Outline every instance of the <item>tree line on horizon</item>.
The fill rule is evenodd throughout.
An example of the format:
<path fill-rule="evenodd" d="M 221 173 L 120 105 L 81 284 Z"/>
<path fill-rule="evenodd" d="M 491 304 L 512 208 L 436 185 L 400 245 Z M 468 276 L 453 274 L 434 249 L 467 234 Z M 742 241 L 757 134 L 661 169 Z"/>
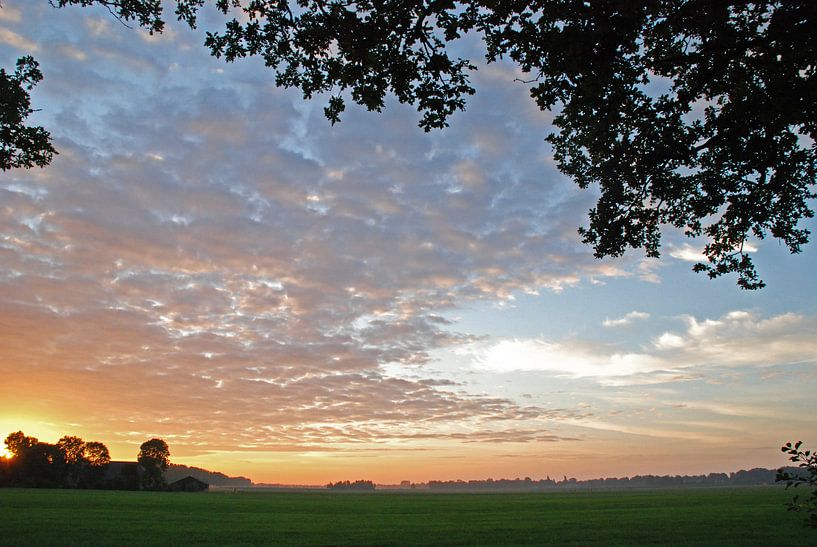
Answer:
<path fill-rule="evenodd" d="M 431 490 L 575 490 L 638 488 L 663 488 L 701 486 L 713 486 L 764 485 L 775 484 L 778 471 L 764 468 L 755 468 L 729 473 L 714 473 L 695 475 L 638 475 L 631 477 L 616 477 L 581 480 L 565 476 L 562 480 L 547 478 L 533 481 L 530 477 L 512 479 L 458 480 L 439 481 L 435 480 L 427 482 L 427 488 Z"/>
<path fill-rule="evenodd" d="M 670 488 L 773 485 L 783 483 L 786 489 L 803 487 L 812 489 L 804 495 L 798 494 L 785 504 L 788 510 L 805 514 L 804 526 L 817 528 L 817 451 L 805 449 L 801 441 L 787 443 L 780 448 L 794 465 L 774 469 L 756 468 L 728 473 L 714 473 L 695 475 L 639 475 L 628 477 L 581 480 L 565 477 L 560 481 L 549 478 L 534 480 L 529 477 L 522 479 L 449 480 L 445 481 L 433 480 L 426 483 L 415 483 L 405 480 L 400 483 L 399 488 L 457 492 L 470 491 L 541 492 L 644 488 Z M 326 489 L 337 491 L 375 491 L 376 485 L 370 480 L 344 481 L 327 483 Z"/>
<path fill-rule="evenodd" d="M 168 487 L 163 473 L 168 469 L 170 452 L 167 444 L 163 439 L 153 438 L 141 444 L 136 462 L 111 462 L 109 450 L 105 444 L 97 441 L 86 441 L 76 436 L 63 436 L 54 444 L 42 442 L 35 437 L 25 435 L 21 430 L 9 434 L 4 441 L 11 458 L 0 458 L 0 487 L 111 489 L 161 491 Z"/>
<path fill-rule="evenodd" d="M 376 487 L 372 480 L 357 480 L 353 481 L 345 480 L 333 483 L 331 482 L 326 485 L 326 488 L 330 490 L 341 491 L 374 491 Z"/>

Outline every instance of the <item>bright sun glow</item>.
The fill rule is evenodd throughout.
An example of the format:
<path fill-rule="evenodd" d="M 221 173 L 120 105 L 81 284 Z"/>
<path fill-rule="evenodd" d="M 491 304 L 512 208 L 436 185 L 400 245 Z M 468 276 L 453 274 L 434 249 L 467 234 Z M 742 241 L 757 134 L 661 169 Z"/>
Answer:
<path fill-rule="evenodd" d="M 4 445 L 3 447 L 0 447 L 0 458 L 10 458 L 11 455 L 10 454 Z"/>
<path fill-rule="evenodd" d="M 3 409 L 0 407 L 0 455 L 4 455 L 9 456 L 3 441 L 11 432 L 22 431 L 28 436 L 34 437 L 44 442 L 55 443 L 57 439 L 64 434 L 62 429 L 52 423 L 45 420 L 38 416 L 27 414 L 23 415 L 17 414 L 13 415 L 11 414 L 3 415 Z"/>

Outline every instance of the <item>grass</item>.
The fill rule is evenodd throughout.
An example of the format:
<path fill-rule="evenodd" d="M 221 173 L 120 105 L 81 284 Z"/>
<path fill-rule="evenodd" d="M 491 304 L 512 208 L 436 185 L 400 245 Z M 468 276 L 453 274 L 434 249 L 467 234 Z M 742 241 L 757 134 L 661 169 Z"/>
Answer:
<path fill-rule="evenodd" d="M 532 494 L 327 493 L 214 492 L 200 494 L 51 490 L 0 489 L 0 545 L 68 545 L 109 544 L 146 545 L 191 544 L 317 544 L 328 545 L 445 544 L 630 545 L 817 545 L 817 530 L 802 527 L 802 516 L 787 512 L 782 504 L 791 494 L 775 487 L 747 487 L 650 491 Z"/>

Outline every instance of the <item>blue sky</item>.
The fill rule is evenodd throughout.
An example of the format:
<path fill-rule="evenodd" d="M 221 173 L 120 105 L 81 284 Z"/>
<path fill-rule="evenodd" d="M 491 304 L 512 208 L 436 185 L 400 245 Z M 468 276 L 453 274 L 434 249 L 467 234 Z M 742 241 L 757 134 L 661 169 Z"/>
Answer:
<path fill-rule="evenodd" d="M 754 257 L 767 289 L 741 292 L 731 278 L 712 281 L 690 270 L 703 244 L 667 229 L 660 261 L 632 252 L 617 260 L 597 260 L 576 235 L 596 197 L 559 174 L 544 141 L 552 115 L 538 111 L 511 65 L 480 66 L 473 79 L 478 92 L 444 131 L 424 133 L 412 108 L 390 101 L 381 115 L 350 106 L 337 126 L 323 119 L 321 99 L 304 103 L 298 93 L 275 88 L 273 75 L 255 59 L 227 65 L 202 48 L 203 34 L 172 23 L 159 37 L 122 26 L 103 9 L 53 9 L 45 2 L 6 0 L 0 10 L 0 62 L 7 68 L 24 53 L 37 57 L 46 79 L 34 90 L 35 120 L 51 130 L 59 154 L 49 168 L 0 174 L 0 374 L 0 426 L 54 440 L 64 432 L 107 442 L 116 458 L 131 458 L 141 441 L 156 435 L 167 438 L 176 461 L 244 474 L 261 481 L 312 483 L 363 477 L 381 481 L 560 475 L 588 476 L 725 471 L 784 463 L 777 446 L 798 437 L 813 444 L 817 374 L 817 310 L 814 244 L 792 257 L 774 239 L 755 243 Z M 216 24 L 207 11 L 202 26 Z"/>

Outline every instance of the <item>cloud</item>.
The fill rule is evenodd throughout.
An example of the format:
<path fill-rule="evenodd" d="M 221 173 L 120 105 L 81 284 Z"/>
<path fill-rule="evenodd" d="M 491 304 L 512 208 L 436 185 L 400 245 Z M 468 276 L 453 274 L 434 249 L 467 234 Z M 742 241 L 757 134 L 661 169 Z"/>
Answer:
<path fill-rule="evenodd" d="M 602 324 L 605 327 L 618 327 L 628 325 L 635 321 L 649 319 L 650 315 L 649 313 L 637 311 L 632 311 L 621 317 L 612 319 L 606 318 Z"/>
<path fill-rule="evenodd" d="M 690 262 L 706 262 L 706 257 L 703 253 L 702 248 L 696 248 L 689 244 L 681 244 L 683 245 L 670 247 L 669 255 L 679 260 Z"/>
<path fill-rule="evenodd" d="M 378 116 L 351 106 L 340 126 L 330 127 L 315 104 L 270 86 L 268 71 L 253 61 L 225 66 L 200 48 L 200 36 L 187 31 L 150 41 L 84 9 L 45 13 L 27 7 L 15 33 L 37 45 L 46 77 L 37 90 L 38 107 L 60 153 L 48 169 L 10 172 L 0 185 L 0 371 L 5 379 L 0 395 L 9 409 L 30 406 L 125 440 L 156 434 L 171 436 L 184 450 L 301 447 L 359 440 L 376 443 L 412 436 L 459 441 L 544 438 L 542 423 L 570 414 L 518 403 L 509 398 L 475 394 L 432 378 L 426 370 L 436 350 L 475 342 L 476 338 L 459 332 L 445 317 L 464 302 L 508 300 L 514 293 L 563 288 L 587 280 L 630 274 L 627 260 L 601 264 L 579 243 L 575 232 L 592 199 L 554 171 L 543 141 L 528 136 L 542 129 L 539 117 L 503 124 L 492 106 L 498 102 L 531 110 L 525 89 L 490 84 L 445 134 L 426 135 L 416 128 L 416 112 L 395 103 Z M 413 379 L 396 378 L 387 371 L 392 364 L 417 369 Z"/>
<path fill-rule="evenodd" d="M 518 371 L 536 371 L 554 373 L 561 376 L 576 378 L 590 377 L 595 378 L 607 378 L 633 375 L 660 370 L 665 366 L 663 362 L 646 354 L 613 352 L 605 353 L 577 343 L 556 343 L 539 340 L 504 340 L 491 344 L 485 349 L 475 351 L 475 366 L 480 369 L 498 373 L 504 373 Z"/>
<path fill-rule="evenodd" d="M 703 251 L 703 247 L 698 247 L 685 243 L 681 245 L 670 245 L 669 255 L 679 260 L 690 262 L 707 262 L 708 260 Z M 742 251 L 748 253 L 757 252 L 759 248 L 754 242 L 745 242 L 742 247 Z"/>
<path fill-rule="evenodd" d="M 26 53 L 33 53 L 38 51 L 38 45 L 34 42 L 6 28 L 0 27 L 0 42 Z"/>
<path fill-rule="evenodd" d="M 679 348 L 683 347 L 685 343 L 683 338 L 681 336 L 667 332 L 664 332 L 655 342 L 655 347 L 659 349 L 672 349 Z"/>
<path fill-rule="evenodd" d="M 0 20 L 5 21 L 16 23 L 20 22 L 21 18 L 21 13 L 19 9 L 16 9 L 10 6 L 3 6 L 0 10 Z"/>
<path fill-rule="evenodd" d="M 817 362 L 817 322 L 814 317 L 791 313 L 787 313 L 764 318 L 756 312 L 737 310 L 728 313 L 717 319 L 699 320 L 691 316 L 684 317 L 687 327 L 686 332 L 664 333 L 654 342 L 655 348 L 663 354 L 677 360 L 685 360 L 691 364 L 700 365 L 710 364 L 724 366 L 759 366 L 764 367 L 798 363 Z"/>
<path fill-rule="evenodd" d="M 458 351 L 471 356 L 472 366 L 480 371 L 498 374 L 522 371 L 538 372 L 564 378 L 589 378 L 606 385 L 629 385 L 667 383 L 702 379 L 709 371 L 727 368 L 752 367 L 764 368 L 817 362 L 817 322 L 814 317 L 788 313 L 764 318 L 754 312 L 738 310 L 726 313 L 721 318 L 700 320 L 690 316 L 684 316 L 685 330 L 664 332 L 649 343 L 634 347 L 620 344 L 608 344 L 572 339 L 557 341 L 537 339 L 506 339 L 477 341 Z M 633 312 L 619 319 L 606 321 L 604 326 L 621 325 L 623 319 L 628 321 L 641 312 Z"/>

